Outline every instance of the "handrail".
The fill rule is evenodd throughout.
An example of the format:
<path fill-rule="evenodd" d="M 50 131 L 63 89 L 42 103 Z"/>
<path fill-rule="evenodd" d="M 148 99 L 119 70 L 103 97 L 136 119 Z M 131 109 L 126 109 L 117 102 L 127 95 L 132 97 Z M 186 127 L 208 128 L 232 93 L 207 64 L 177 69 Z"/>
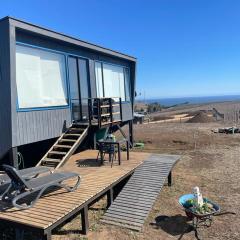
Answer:
<path fill-rule="evenodd" d="M 90 98 L 88 99 L 89 119 L 89 124 L 92 125 L 92 121 L 95 119 L 97 120 L 97 124 L 100 129 L 103 125 L 105 125 L 114 124 L 112 123 L 117 122 L 123 121 L 122 120 L 122 103 L 121 98 L 117 97 L 105 97 L 103 98 Z M 117 112 L 113 109 L 119 106 L 119 110 Z M 115 116 L 119 114 L 119 119 L 115 120 Z M 113 100 L 117 98 L 119 101 L 117 102 Z M 107 109 L 106 112 L 104 112 L 104 109 Z"/>
<path fill-rule="evenodd" d="M 122 101 L 120 97 L 101 97 L 99 98 L 82 98 L 81 100 L 85 102 L 81 105 L 87 105 L 88 117 L 89 125 L 96 125 L 96 123 L 100 129 L 103 125 L 111 125 L 115 123 L 115 122 L 119 122 L 122 121 Z M 76 106 L 72 108 L 77 112 L 79 111 L 79 113 L 77 113 L 77 117 L 79 114 L 79 119 L 75 119 L 81 122 L 82 106 Z M 72 98 L 72 101 L 78 101 L 80 100 L 76 98 Z M 116 118 L 119 114 L 119 118 L 117 120 Z"/>

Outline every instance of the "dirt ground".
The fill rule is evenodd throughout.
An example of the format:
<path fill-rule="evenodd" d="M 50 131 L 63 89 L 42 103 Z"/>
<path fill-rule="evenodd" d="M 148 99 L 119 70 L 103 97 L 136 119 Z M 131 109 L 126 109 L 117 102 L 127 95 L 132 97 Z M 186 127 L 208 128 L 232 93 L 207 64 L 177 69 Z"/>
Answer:
<path fill-rule="evenodd" d="M 181 154 L 182 158 L 175 167 L 173 174 L 174 179 L 174 183 L 172 187 L 164 187 L 153 208 L 144 226 L 143 231 L 139 233 L 124 229 L 107 225 L 100 224 L 99 220 L 105 210 L 105 200 L 103 199 L 92 207 L 90 211 L 90 220 L 91 228 L 88 236 L 82 236 L 79 231 L 80 219 L 76 218 L 56 231 L 54 232 L 53 240 L 60 240 L 67 239 L 74 240 L 78 239 L 101 240 L 145 240 L 160 239 L 164 240 L 181 239 L 197 239 L 191 228 L 191 221 L 189 222 L 181 208 L 178 204 L 178 198 L 183 194 L 191 192 L 194 186 L 199 186 L 203 194 L 220 205 L 222 212 L 222 216 L 216 216 L 211 227 L 209 228 L 202 227 L 198 229 L 198 235 L 199 239 L 234 240 L 240 240 L 240 175 L 240 135 L 212 134 L 211 129 L 216 128 L 223 125 L 216 123 L 199 124 L 193 123 L 171 123 L 167 124 L 135 125 L 135 136 L 136 140 L 145 143 L 145 151 L 157 153 L 164 153 Z"/>
<path fill-rule="evenodd" d="M 174 168 L 173 177 L 174 182 L 172 187 L 165 186 L 156 201 L 154 206 L 145 223 L 142 232 L 140 233 L 112 226 L 101 224 L 99 220 L 106 210 L 106 199 L 103 199 L 92 206 L 89 212 L 90 224 L 90 230 L 88 235 L 84 236 L 80 234 L 80 217 L 77 217 L 53 232 L 53 240 L 155 240 L 193 239 L 236 240 L 240 239 L 240 170 L 240 134 L 230 135 L 213 133 L 211 130 L 219 127 L 230 127 L 215 123 L 206 123 L 202 124 L 192 123 L 166 123 L 162 124 L 134 125 L 136 142 L 145 142 L 145 147 L 143 151 L 155 153 L 165 153 L 180 154 L 182 157 Z M 178 203 L 178 198 L 183 194 L 191 192 L 194 186 L 199 186 L 204 196 L 219 204 L 222 212 L 222 216 L 216 216 L 211 227 L 207 228 L 202 227 L 198 229 L 198 239 L 195 235 L 191 228 L 191 222 L 186 218 L 185 214 Z M 9 240 L 14 239 L 14 232 L 6 226 L 0 225 L 0 240 Z M 24 240 L 39 240 L 38 236 L 35 236 L 30 233 L 26 233 Z"/>

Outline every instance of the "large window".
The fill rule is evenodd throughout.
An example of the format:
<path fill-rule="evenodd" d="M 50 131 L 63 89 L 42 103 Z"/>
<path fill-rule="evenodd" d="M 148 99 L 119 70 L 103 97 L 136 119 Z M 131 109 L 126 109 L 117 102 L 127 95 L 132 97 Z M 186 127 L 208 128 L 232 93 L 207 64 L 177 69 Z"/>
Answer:
<path fill-rule="evenodd" d="M 40 108 L 45 107 L 64 106 L 68 105 L 67 96 L 66 75 L 66 71 L 65 56 L 61 54 L 30 47 L 20 45 L 16 45 L 16 76 L 18 99 L 18 105 L 20 109 L 29 108 Z"/>
<path fill-rule="evenodd" d="M 104 63 L 96 62 L 95 65 L 96 84 L 97 90 L 97 96 L 100 97 L 121 97 L 122 101 L 128 101 L 130 100 L 129 89 L 129 73 L 127 68 L 119 66 Z"/>

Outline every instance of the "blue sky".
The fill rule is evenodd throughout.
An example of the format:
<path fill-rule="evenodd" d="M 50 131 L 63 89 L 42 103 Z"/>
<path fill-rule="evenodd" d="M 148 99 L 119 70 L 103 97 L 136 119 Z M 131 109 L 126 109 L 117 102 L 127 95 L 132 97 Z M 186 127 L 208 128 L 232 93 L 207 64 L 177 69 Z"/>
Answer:
<path fill-rule="evenodd" d="M 0 18 L 8 15 L 18 18 L 97 44 L 132 55 L 138 58 L 137 73 L 137 92 L 145 92 L 147 98 L 158 97 L 204 96 L 240 94 L 240 1 L 224 0 L 114 0 L 90 0 L 86 1 L 80 0 L 20 0 L 0 0 Z"/>

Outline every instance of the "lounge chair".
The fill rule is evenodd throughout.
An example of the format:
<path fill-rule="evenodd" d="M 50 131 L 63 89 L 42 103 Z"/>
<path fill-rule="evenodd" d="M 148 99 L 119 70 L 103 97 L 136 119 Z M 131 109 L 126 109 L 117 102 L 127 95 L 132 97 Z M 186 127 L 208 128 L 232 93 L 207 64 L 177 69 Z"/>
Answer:
<path fill-rule="evenodd" d="M 50 188 L 58 187 L 63 188 L 70 192 L 75 191 L 79 187 L 80 183 L 80 177 L 78 174 L 70 172 L 63 172 L 53 173 L 40 177 L 29 179 L 24 179 L 15 168 L 7 165 L 1 165 L 11 180 L 11 184 L 7 191 L 6 191 L 2 197 L 2 201 L 11 202 L 14 207 L 21 209 L 27 209 L 33 207 L 37 201 L 46 190 L 50 190 Z M 61 182 L 72 178 L 77 178 L 76 184 L 72 187 L 66 185 Z M 21 201 L 32 195 L 34 195 L 34 199 L 28 204 Z M 22 203 L 18 203 L 19 200 Z"/>
<path fill-rule="evenodd" d="M 42 173 L 44 173 L 50 171 L 50 168 L 41 166 L 37 167 L 35 167 L 23 169 L 18 171 L 18 172 L 24 179 L 31 178 L 35 177 Z M 4 174 L 0 175 L 0 186 L 11 183 L 11 179 L 9 178 L 7 174 L 3 173 Z"/>
<path fill-rule="evenodd" d="M 50 172 L 51 170 L 51 169 L 47 167 L 39 166 L 40 167 L 35 167 L 23 169 L 18 171 L 18 172 L 22 177 L 22 178 L 26 179 L 30 179 L 38 176 L 43 173 Z M 1 199 L 5 192 L 9 190 L 7 189 L 10 188 L 11 180 L 6 173 L 4 173 L 0 175 L 0 199 Z"/>

